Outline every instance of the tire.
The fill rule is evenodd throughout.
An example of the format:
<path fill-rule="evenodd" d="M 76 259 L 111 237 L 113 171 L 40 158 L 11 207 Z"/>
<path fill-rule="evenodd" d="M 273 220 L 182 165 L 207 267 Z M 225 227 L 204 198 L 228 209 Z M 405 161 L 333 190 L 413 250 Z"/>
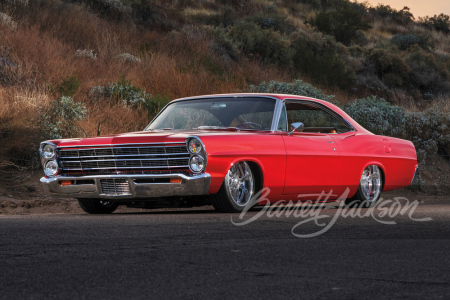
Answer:
<path fill-rule="evenodd" d="M 77 199 L 80 206 L 84 211 L 90 214 L 109 214 L 113 212 L 117 209 L 118 205 L 117 203 L 95 199 Z"/>
<path fill-rule="evenodd" d="M 255 178 L 248 163 L 243 161 L 236 163 L 230 168 L 218 193 L 210 196 L 211 203 L 217 211 L 230 213 L 235 212 L 240 212 L 244 209 L 251 199 L 255 192 L 256 185 L 255 184 Z"/>
<path fill-rule="evenodd" d="M 352 207 L 360 207 L 367 208 L 375 206 L 380 197 L 383 186 L 383 175 L 379 167 L 375 165 L 368 165 L 364 170 L 361 176 L 360 183 L 358 189 L 356 193 L 352 198 L 348 198 L 345 202 L 347 206 Z"/>

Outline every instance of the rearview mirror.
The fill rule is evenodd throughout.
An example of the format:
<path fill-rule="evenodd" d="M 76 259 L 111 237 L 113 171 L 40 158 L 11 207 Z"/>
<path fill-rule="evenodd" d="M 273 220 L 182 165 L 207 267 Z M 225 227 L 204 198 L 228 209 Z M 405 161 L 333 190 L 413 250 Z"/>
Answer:
<path fill-rule="evenodd" d="M 304 124 L 301 122 L 296 122 L 291 124 L 291 131 L 287 133 L 289 134 L 287 135 L 291 135 L 295 132 L 302 132 L 304 129 Z"/>

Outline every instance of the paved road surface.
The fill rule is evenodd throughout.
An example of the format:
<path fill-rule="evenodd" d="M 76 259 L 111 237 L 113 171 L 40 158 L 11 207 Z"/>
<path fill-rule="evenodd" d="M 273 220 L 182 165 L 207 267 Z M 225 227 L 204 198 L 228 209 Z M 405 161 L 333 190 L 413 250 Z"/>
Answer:
<path fill-rule="evenodd" d="M 450 200 L 420 205 L 414 214 L 414 218 L 432 217 L 433 221 L 423 222 L 411 221 L 407 215 L 384 219 L 398 223 L 394 225 L 381 224 L 370 217 L 360 218 L 339 218 L 327 233 L 311 238 L 298 238 L 291 233 L 293 226 L 307 218 L 270 217 L 266 214 L 254 222 L 244 226 L 234 226 L 230 220 L 240 221 L 237 215 L 215 213 L 212 208 L 149 211 L 144 213 L 121 213 L 105 216 L 81 214 L 0 216 L 0 299 L 83 298 L 87 299 L 184 298 L 276 299 L 297 298 L 306 299 L 405 298 L 425 298 L 450 299 Z M 323 229 L 311 221 L 295 228 L 295 234 L 308 234 Z M 338 208 L 329 207 L 320 214 L 337 214 Z M 245 219 L 261 213 L 253 210 Z M 331 217 L 320 220 L 328 224 Z"/>

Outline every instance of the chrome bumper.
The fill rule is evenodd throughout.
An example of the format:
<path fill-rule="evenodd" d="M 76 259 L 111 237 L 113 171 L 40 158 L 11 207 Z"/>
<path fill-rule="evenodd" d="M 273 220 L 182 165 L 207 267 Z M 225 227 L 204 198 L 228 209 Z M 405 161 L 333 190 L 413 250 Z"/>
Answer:
<path fill-rule="evenodd" d="M 59 176 L 52 178 L 41 177 L 40 181 L 43 185 L 46 192 L 55 197 L 78 198 L 92 198 L 115 199 L 148 198 L 172 196 L 185 196 L 206 195 L 209 189 L 211 178 L 209 174 L 204 174 L 193 176 L 187 176 L 183 174 L 155 174 L 153 175 L 99 175 L 71 177 L 63 176 Z M 114 179 L 128 182 L 129 188 L 129 192 L 121 194 L 109 194 L 102 191 L 101 179 Z M 156 180 L 166 179 L 177 178 L 182 179 L 182 183 L 138 183 L 137 181 L 157 179 Z M 61 185 L 60 181 L 68 181 L 93 180 L 93 184 L 83 184 Z"/>

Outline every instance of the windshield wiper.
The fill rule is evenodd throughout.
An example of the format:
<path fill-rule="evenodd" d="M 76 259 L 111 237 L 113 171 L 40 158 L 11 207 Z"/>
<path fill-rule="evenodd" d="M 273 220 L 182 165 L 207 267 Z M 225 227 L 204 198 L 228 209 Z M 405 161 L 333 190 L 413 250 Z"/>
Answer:
<path fill-rule="evenodd" d="M 231 129 L 235 130 L 240 131 L 240 128 L 235 127 L 231 127 L 215 126 L 200 126 L 196 128 L 192 128 L 194 129 L 198 129 L 202 130 L 209 129 L 219 129 L 217 130 Z"/>
<path fill-rule="evenodd" d="M 158 130 L 174 130 L 174 128 L 158 128 L 154 129 L 150 129 L 153 131 Z"/>

